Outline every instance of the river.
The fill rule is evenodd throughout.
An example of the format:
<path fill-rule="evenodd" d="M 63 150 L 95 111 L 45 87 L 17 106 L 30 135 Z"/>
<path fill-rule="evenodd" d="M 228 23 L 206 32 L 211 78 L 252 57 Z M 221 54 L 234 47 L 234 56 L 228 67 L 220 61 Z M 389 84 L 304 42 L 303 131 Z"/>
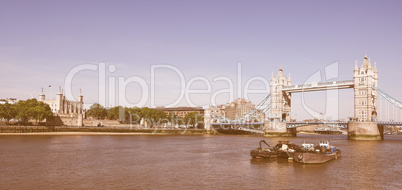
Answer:
<path fill-rule="evenodd" d="M 257 136 L 221 135 L 187 136 L 147 136 L 109 135 L 99 136 L 75 135 L 65 136 L 61 135 L 13 136 L 0 136 L 0 189 L 178 189 L 331 189 L 402 189 L 402 164 L 401 155 L 402 135 L 396 136 L 386 136 L 384 141 L 350 141 L 341 135 L 301 135 L 295 138 L 276 137 L 272 138 Z M 268 143 L 273 145 L 279 140 L 287 139 L 299 144 L 304 141 L 315 144 L 322 139 L 327 139 L 342 151 L 342 157 L 324 164 L 312 165 L 307 165 L 275 159 L 268 160 L 252 159 L 249 154 L 250 150 L 256 148 L 260 139 L 265 139 Z"/>

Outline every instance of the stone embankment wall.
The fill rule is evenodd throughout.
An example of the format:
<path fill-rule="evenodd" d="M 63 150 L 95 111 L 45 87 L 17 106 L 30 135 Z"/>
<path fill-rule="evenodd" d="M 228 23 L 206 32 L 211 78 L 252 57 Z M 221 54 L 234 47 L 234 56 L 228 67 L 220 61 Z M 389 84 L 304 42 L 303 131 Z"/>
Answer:
<path fill-rule="evenodd" d="M 41 133 L 64 132 L 98 132 L 103 133 L 101 132 L 108 133 L 137 133 L 156 134 L 179 135 L 188 135 L 207 134 L 207 131 L 202 129 L 168 129 L 158 128 L 142 129 L 126 127 L 71 127 L 39 126 L 0 126 L 0 133 Z"/>

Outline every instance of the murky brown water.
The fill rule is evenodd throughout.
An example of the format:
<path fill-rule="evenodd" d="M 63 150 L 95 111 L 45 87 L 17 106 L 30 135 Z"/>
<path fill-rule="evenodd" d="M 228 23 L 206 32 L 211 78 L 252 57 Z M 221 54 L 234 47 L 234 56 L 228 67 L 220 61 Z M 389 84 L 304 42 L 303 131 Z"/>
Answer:
<path fill-rule="evenodd" d="M 345 136 L 316 136 L 312 135 L 293 138 L 264 138 L 271 144 L 275 144 L 278 140 L 289 139 L 295 143 L 309 142 L 316 143 L 321 139 L 330 139 L 332 143 L 342 150 L 343 156 L 339 159 L 325 164 L 315 165 L 304 165 L 296 163 L 289 163 L 285 160 L 251 160 L 248 151 L 258 146 L 258 141 L 264 137 L 248 136 L 0 136 L 0 189 L 157 189 L 216 189 L 323 189 L 402 189 L 402 165 L 401 155 L 402 136 L 387 136 L 385 141 L 348 141 Z"/>

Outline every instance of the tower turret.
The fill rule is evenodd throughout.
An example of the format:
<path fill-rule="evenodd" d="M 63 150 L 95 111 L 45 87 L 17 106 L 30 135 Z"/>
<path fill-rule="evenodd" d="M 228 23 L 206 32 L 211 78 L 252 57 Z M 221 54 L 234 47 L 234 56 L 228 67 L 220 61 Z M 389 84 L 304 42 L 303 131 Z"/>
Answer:
<path fill-rule="evenodd" d="M 80 93 L 78 99 L 79 103 L 78 104 L 78 113 L 81 114 L 83 113 L 83 97 L 81 89 L 80 88 Z"/>
<path fill-rule="evenodd" d="M 45 99 L 45 95 L 43 91 L 43 88 L 41 88 L 41 94 L 39 96 L 39 101 L 42 101 L 42 103 Z"/>
<path fill-rule="evenodd" d="M 63 109 L 63 93 L 61 91 L 61 87 L 59 87 L 59 90 L 56 96 L 56 102 L 57 110 L 55 110 L 59 113 L 61 113 Z"/>
<path fill-rule="evenodd" d="M 80 92 L 78 100 L 79 102 L 83 103 L 83 97 L 81 89 L 80 88 Z"/>

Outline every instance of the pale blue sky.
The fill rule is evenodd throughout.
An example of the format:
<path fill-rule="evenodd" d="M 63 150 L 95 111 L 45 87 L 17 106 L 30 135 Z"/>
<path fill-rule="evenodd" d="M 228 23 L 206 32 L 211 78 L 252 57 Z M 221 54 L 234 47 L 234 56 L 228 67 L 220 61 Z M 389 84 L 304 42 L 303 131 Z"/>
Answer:
<path fill-rule="evenodd" d="M 214 91 L 227 87 L 226 83 L 212 82 L 213 77 L 226 76 L 236 81 L 237 62 L 242 62 L 242 71 L 243 85 L 247 79 L 256 76 L 262 76 L 268 80 L 272 72 L 277 73 L 279 67 L 283 67 L 285 74 L 290 73 L 294 84 L 302 84 L 310 75 L 334 62 L 339 61 L 339 80 L 350 80 L 353 76 L 354 61 L 361 65 L 365 51 L 373 63 L 377 62 L 379 73 L 379 87 L 400 100 L 402 96 L 401 82 L 402 28 L 402 1 L 222 1 L 18 1 L 2 1 L 0 3 L 0 77 L 0 98 L 13 97 L 24 99 L 38 96 L 41 87 L 45 87 L 45 93 L 49 95 L 48 84 L 52 85 L 53 97 L 59 86 L 63 86 L 66 75 L 74 67 L 81 64 L 95 64 L 103 62 L 117 66 L 116 72 L 107 74 L 108 77 L 121 77 L 139 76 L 150 82 L 150 66 L 157 64 L 169 64 L 180 69 L 187 81 L 196 76 L 204 76 L 210 80 Z M 171 70 L 157 76 L 157 105 L 164 105 L 173 102 L 178 93 L 177 77 Z M 98 102 L 97 77 L 96 72 L 86 71 L 80 73 L 73 81 L 74 96 L 78 94 L 78 89 L 82 88 L 86 103 Z M 341 117 L 352 116 L 353 93 L 350 89 L 340 91 L 342 101 L 340 107 L 343 111 Z M 293 99 L 293 117 L 308 118 L 300 104 L 300 95 L 295 95 Z M 138 85 L 133 84 L 127 88 L 128 99 L 133 102 L 140 100 Z M 325 92 L 319 92 L 306 96 L 318 110 L 323 108 L 311 101 L 325 99 Z M 208 104 L 209 96 L 205 95 L 195 99 L 197 104 Z M 227 103 L 227 97 L 220 96 L 217 103 Z M 250 100 L 257 103 L 264 97 L 256 96 Z M 255 83 L 255 88 L 261 88 L 261 84 Z M 187 105 L 184 100 L 180 105 Z"/>

